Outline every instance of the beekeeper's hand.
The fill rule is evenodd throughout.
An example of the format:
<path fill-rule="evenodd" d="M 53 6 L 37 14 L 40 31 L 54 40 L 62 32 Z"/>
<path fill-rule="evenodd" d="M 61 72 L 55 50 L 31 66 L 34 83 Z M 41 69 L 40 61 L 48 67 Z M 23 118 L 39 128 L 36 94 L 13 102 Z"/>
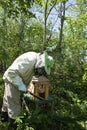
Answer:
<path fill-rule="evenodd" d="M 24 98 L 27 98 L 31 100 L 33 99 L 33 96 L 32 95 L 28 93 L 24 93 Z"/>

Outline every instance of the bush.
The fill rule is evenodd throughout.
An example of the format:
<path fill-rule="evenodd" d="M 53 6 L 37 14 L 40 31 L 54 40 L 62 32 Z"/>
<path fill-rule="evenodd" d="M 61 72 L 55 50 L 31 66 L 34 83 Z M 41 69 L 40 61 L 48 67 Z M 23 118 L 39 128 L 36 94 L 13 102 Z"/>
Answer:
<path fill-rule="evenodd" d="M 2 77 L 2 75 L 0 75 L 0 108 L 1 110 L 3 98 L 4 92 L 4 85 Z"/>

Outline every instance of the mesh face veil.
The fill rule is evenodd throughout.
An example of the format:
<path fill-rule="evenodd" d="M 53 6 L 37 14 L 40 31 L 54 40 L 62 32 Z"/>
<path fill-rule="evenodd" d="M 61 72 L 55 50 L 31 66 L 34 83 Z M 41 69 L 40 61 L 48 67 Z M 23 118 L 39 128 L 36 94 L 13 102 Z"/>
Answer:
<path fill-rule="evenodd" d="M 50 74 L 51 68 L 53 65 L 54 61 L 52 57 L 47 54 L 47 52 L 42 53 L 44 54 L 39 54 L 37 57 L 37 61 L 35 66 L 35 70 L 38 70 L 39 73 L 41 73 L 41 71 L 45 70 L 43 71 L 46 72 L 49 76 Z M 44 68 L 45 69 L 43 69 L 43 68 Z"/>

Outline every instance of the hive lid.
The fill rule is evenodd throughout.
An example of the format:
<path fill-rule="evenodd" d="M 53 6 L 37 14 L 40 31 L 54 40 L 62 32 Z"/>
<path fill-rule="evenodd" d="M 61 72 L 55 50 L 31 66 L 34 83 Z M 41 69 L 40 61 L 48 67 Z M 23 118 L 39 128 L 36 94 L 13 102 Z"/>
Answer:
<path fill-rule="evenodd" d="M 41 77 L 35 76 L 33 76 L 32 81 L 35 82 L 49 82 L 49 80 L 44 76 L 39 76 Z"/>

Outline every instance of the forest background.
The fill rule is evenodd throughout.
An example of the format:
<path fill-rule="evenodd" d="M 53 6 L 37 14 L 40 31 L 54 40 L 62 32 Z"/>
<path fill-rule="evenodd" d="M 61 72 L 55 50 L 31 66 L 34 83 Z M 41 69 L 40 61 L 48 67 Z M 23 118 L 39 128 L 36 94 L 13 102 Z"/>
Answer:
<path fill-rule="evenodd" d="M 87 0 L 42 0 L 13 0 L 15 1 L 9 0 L 0 0 L 0 109 L 1 109 L 4 90 L 4 84 L 2 78 L 4 72 L 14 60 L 17 57 L 23 53 L 29 51 L 41 52 L 45 50 L 53 57 L 55 61 L 54 66 L 49 77 L 51 84 L 51 95 L 54 100 L 54 114 L 53 119 L 49 119 L 49 110 L 45 111 L 45 113 L 37 114 L 39 112 L 35 112 L 36 116 L 31 119 L 27 119 L 27 117 L 23 115 L 21 116 L 26 120 L 23 124 L 21 119 L 16 119 L 19 123 L 19 130 L 24 128 L 27 130 L 87 130 L 87 72 Z M 2 124 L 0 121 L 0 127 L 5 130 L 7 124 Z"/>

